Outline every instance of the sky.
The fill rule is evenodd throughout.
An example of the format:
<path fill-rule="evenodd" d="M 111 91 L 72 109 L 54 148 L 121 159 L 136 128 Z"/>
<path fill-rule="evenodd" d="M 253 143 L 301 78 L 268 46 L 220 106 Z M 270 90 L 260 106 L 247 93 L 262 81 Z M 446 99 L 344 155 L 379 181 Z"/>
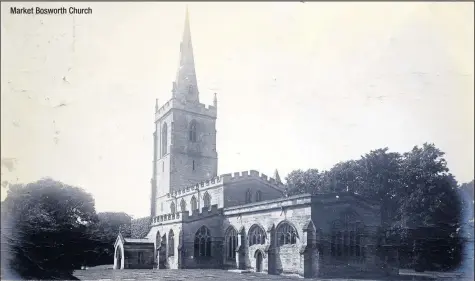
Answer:
<path fill-rule="evenodd" d="M 325 171 L 338 162 L 357 158 L 373 149 L 388 147 L 391 151 L 404 152 L 425 142 L 433 143 L 446 153 L 449 168 L 460 183 L 474 179 L 474 11 L 472 2 L 398 2 L 362 3 L 337 2 L 199 3 L 188 3 L 200 101 L 212 105 L 213 93 L 218 95 L 217 143 L 220 174 L 254 169 L 271 176 L 276 168 L 283 179 L 291 170 L 314 168 Z M 162 104 L 171 98 L 172 83 L 178 66 L 179 45 L 183 30 L 186 3 L 145 2 L 75 3 L 3 3 L 1 14 L 1 139 L 2 181 L 25 184 L 47 176 L 83 188 L 94 195 L 97 211 L 125 212 L 139 218 L 149 214 L 150 180 L 152 173 L 152 160 L 155 98 Z M 13 15 L 8 12 L 12 5 L 19 7 L 92 7 L 93 13 L 88 15 Z M 7 194 L 2 188 L 2 201 Z"/>

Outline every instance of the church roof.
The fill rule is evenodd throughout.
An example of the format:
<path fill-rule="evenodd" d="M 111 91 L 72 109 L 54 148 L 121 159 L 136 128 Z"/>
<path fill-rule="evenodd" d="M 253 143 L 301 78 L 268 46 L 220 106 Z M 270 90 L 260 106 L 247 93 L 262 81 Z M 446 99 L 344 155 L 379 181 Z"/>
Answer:
<path fill-rule="evenodd" d="M 124 236 L 124 241 L 127 243 L 154 243 L 149 240 L 145 238 L 138 239 L 136 238 L 125 238 Z"/>

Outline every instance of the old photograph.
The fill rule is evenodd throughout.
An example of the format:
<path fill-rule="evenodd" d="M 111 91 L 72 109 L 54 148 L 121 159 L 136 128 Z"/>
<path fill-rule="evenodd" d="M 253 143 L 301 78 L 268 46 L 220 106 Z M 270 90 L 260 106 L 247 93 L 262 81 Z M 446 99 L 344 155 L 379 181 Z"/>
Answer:
<path fill-rule="evenodd" d="M 20 2 L 1 2 L 1 280 L 299 280 L 446 280 L 474 281 L 474 2 L 468 2 Z"/>

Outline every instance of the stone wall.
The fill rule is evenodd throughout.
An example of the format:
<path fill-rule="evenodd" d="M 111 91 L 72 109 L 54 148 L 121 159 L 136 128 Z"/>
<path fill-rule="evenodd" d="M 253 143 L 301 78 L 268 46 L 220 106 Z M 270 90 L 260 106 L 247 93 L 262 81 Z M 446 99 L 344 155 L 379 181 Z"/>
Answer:
<path fill-rule="evenodd" d="M 153 245 L 143 244 L 125 244 L 124 247 L 125 260 L 124 261 L 124 269 L 149 269 L 153 268 L 154 257 L 153 256 Z M 139 260 L 139 254 L 142 255 L 141 260 Z"/>
<path fill-rule="evenodd" d="M 232 227 L 238 231 L 239 238 L 239 254 L 237 258 L 237 268 L 244 269 L 256 270 L 256 263 L 257 251 L 261 251 L 264 253 L 263 262 L 263 271 L 273 274 L 288 273 L 296 274 L 303 273 L 300 262 L 300 248 L 306 245 L 304 230 L 311 220 L 311 215 L 310 196 L 302 196 L 297 199 L 296 204 L 286 204 L 289 200 L 270 201 L 251 204 L 251 205 L 225 209 L 225 219 L 223 225 L 223 232 Z M 297 234 L 295 244 L 279 246 L 275 241 L 276 231 L 283 223 L 287 223 L 294 228 Z M 265 230 L 266 237 L 265 242 L 262 244 L 249 246 L 249 230 L 256 225 Z"/>
<path fill-rule="evenodd" d="M 172 196 L 169 194 L 158 198 L 156 202 L 158 214 L 168 214 L 172 212 L 170 208 L 172 201 L 175 205 L 175 212 L 181 212 L 182 199 L 185 203 L 185 207 L 187 212 L 191 215 L 191 201 L 193 197 L 196 199 L 198 208 L 200 211 L 204 205 L 204 196 L 207 192 L 211 199 L 211 205 L 216 205 L 220 208 L 223 208 L 223 186 L 220 184 L 215 185 L 205 186 L 201 188 L 194 188 L 189 190 L 185 192 L 176 193 Z M 163 204 L 163 210 L 161 205 L 161 204 Z"/>
<path fill-rule="evenodd" d="M 250 178 L 225 184 L 223 204 L 225 208 L 230 207 L 243 205 L 247 204 L 246 200 L 247 192 L 250 191 L 251 197 L 251 203 L 256 201 L 256 197 L 258 190 L 262 196 L 261 201 L 271 200 L 278 199 L 282 197 L 282 192 L 274 187 L 268 184 L 262 182 L 256 178 Z"/>
<path fill-rule="evenodd" d="M 222 268 L 223 239 L 222 225 L 223 216 L 219 213 L 214 212 L 206 213 L 206 210 L 202 210 L 201 214 L 196 213 L 189 217 L 185 216 L 184 220 L 186 221 L 183 225 L 183 245 L 181 251 L 183 268 Z M 206 227 L 209 231 L 211 241 L 210 257 L 200 256 L 195 256 L 195 240 L 197 233 L 201 227 Z"/>

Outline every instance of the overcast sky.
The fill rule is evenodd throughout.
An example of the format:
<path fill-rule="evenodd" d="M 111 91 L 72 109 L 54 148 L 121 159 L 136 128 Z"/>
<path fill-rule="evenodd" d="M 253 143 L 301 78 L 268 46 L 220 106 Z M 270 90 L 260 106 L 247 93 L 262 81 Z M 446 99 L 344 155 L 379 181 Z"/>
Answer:
<path fill-rule="evenodd" d="M 190 3 L 189 7 L 193 45 L 201 102 L 211 105 L 214 91 L 218 94 L 217 144 L 220 174 L 255 169 L 271 176 L 276 167 L 283 178 L 294 169 L 328 169 L 337 162 L 357 158 L 373 149 L 389 147 L 391 151 L 404 152 L 425 142 L 432 142 L 445 152 L 449 167 L 460 183 L 474 179 L 474 36 L 473 2 L 447 3 L 343 3 L 230 3 Z M 172 84 L 178 65 L 179 45 L 184 23 L 185 3 L 27 3 L 23 4 L 2 2 L 1 33 L 1 138 L 2 180 L 27 183 L 46 176 L 82 187 L 94 195 L 97 211 L 124 211 L 137 217 L 149 214 L 150 181 L 152 170 L 152 140 L 155 98 L 162 104 L 171 97 Z M 92 7 L 93 15 L 10 15 L 10 5 L 18 7 Z"/>

